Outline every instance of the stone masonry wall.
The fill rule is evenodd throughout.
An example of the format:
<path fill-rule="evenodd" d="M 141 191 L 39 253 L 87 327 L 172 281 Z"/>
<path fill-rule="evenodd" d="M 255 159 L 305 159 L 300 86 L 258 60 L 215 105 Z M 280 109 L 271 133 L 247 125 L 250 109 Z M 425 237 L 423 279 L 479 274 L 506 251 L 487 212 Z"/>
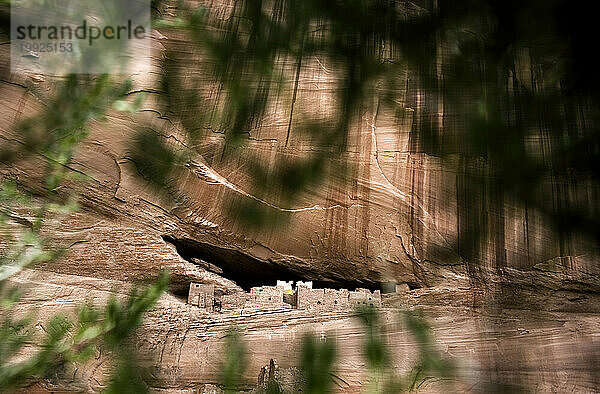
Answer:
<path fill-rule="evenodd" d="M 219 296 L 215 295 L 215 289 L 214 285 L 191 283 L 188 299 L 188 303 L 204 309 L 210 312 L 229 311 L 251 308 L 253 309 L 278 308 L 313 309 L 317 311 L 348 309 L 361 305 L 381 306 L 381 295 L 379 290 L 372 292 L 367 289 L 358 289 L 354 291 L 349 291 L 345 289 L 312 289 L 312 282 L 298 282 L 295 289 L 291 291 L 291 283 L 278 281 L 278 286 L 272 286 L 252 287 L 249 293 L 243 292 Z"/>

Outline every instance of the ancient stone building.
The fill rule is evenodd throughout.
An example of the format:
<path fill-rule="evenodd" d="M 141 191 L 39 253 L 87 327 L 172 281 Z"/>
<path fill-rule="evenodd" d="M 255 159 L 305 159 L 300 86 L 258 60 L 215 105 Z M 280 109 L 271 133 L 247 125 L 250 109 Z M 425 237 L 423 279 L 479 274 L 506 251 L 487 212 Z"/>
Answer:
<path fill-rule="evenodd" d="M 355 291 L 349 291 L 345 289 L 314 289 L 303 283 L 296 286 L 296 305 L 297 309 L 314 309 L 326 311 L 333 309 L 341 309 L 352 308 L 361 305 L 379 306 L 381 303 L 381 295 L 379 290 L 372 292 L 367 289 L 358 289 Z"/>
<path fill-rule="evenodd" d="M 260 287 L 255 287 L 251 288 L 250 295 L 250 299 L 253 303 L 260 304 L 272 304 L 283 303 L 283 290 L 281 287 L 267 286 Z"/>
<path fill-rule="evenodd" d="M 188 296 L 188 304 L 194 305 L 212 312 L 214 310 L 215 302 L 215 288 L 214 284 L 205 284 L 191 283 L 190 286 Z"/>
<path fill-rule="evenodd" d="M 190 283 L 190 292 L 188 298 L 188 303 L 197 306 L 211 312 L 228 311 L 246 309 L 253 309 L 276 308 L 313 309 L 317 311 L 348 309 L 361 305 L 379 306 L 381 302 L 381 295 L 379 290 L 372 292 L 367 289 L 358 289 L 354 291 L 349 291 L 345 289 L 312 289 L 312 282 L 297 282 L 295 289 L 292 288 L 292 282 L 278 281 L 276 286 L 264 286 L 251 288 L 250 293 L 242 292 L 226 295 L 216 295 L 214 285 L 206 285 L 194 283 Z"/>
<path fill-rule="evenodd" d="M 381 297 L 380 292 L 381 291 L 377 290 L 372 293 L 367 289 L 358 289 L 354 292 L 349 292 L 349 302 L 351 307 L 363 305 L 378 306 L 381 304 Z"/>
<path fill-rule="evenodd" d="M 277 280 L 276 287 L 282 288 L 285 294 L 286 293 L 292 293 L 293 291 L 293 281 L 285 281 Z"/>
<path fill-rule="evenodd" d="M 309 287 L 302 284 L 298 284 L 296 288 L 296 307 L 299 309 L 307 309 L 318 306 L 322 305 L 324 298 L 324 289 L 313 289 Z"/>
<path fill-rule="evenodd" d="M 311 289 L 312 289 L 313 283 L 312 281 L 308 281 L 302 282 L 304 281 L 298 281 L 296 284 L 297 287 L 305 287 Z"/>
<path fill-rule="evenodd" d="M 245 292 L 240 292 L 221 296 L 220 298 L 222 311 L 240 310 L 244 308 L 250 301 L 250 295 Z"/>
<path fill-rule="evenodd" d="M 349 298 L 350 291 L 343 289 L 338 290 L 332 289 L 324 289 L 324 293 L 323 304 L 324 308 L 328 308 L 333 309 L 342 308 L 346 309 L 350 307 Z"/>

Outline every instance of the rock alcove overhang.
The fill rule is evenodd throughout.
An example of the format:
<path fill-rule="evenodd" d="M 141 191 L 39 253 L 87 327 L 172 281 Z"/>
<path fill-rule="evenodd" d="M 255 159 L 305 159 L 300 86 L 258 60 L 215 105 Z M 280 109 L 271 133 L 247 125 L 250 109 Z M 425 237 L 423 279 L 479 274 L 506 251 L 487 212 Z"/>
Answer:
<path fill-rule="evenodd" d="M 221 276 L 234 282 L 243 289 L 247 291 L 254 287 L 275 285 L 277 280 L 294 281 L 312 281 L 315 288 L 332 288 L 336 289 L 345 288 L 351 290 L 358 288 L 365 288 L 372 291 L 381 289 L 381 283 L 377 281 L 367 281 L 350 280 L 339 277 L 325 277 L 315 274 L 304 268 L 302 272 L 295 269 L 294 265 L 286 261 L 274 261 L 270 259 L 262 260 L 240 250 L 221 247 L 187 238 L 178 238 L 168 235 L 162 235 L 163 240 L 174 245 L 179 255 L 186 260 L 196 265 L 200 260 L 218 269 Z"/>

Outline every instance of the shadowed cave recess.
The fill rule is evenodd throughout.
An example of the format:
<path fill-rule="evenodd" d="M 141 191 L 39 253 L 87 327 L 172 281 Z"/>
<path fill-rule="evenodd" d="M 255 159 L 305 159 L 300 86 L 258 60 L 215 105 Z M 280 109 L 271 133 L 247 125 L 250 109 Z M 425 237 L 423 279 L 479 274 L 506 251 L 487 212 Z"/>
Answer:
<path fill-rule="evenodd" d="M 294 281 L 313 281 L 313 288 L 328 288 L 353 290 L 357 288 L 365 288 L 371 290 L 380 290 L 384 287 L 381 283 L 374 281 L 366 281 L 348 280 L 341 278 L 312 276 L 308 273 L 299 273 L 285 265 L 285 261 L 281 262 L 275 262 L 270 259 L 262 260 L 238 250 L 220 247 L 186 238 L 177 238 L 167 235 L 162 235 L 163 240 L 175 246 L 178 254 L 184 259 L 203 268 L 216 273 L 234 282 L 248 292 L 252 287 L 273 286 L 277 280 Z"/>

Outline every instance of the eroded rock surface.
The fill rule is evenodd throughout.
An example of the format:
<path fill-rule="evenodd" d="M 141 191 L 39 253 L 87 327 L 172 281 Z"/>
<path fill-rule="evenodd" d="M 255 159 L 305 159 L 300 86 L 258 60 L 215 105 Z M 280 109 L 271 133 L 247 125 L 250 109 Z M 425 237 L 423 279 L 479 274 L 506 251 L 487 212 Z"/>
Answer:
<path fill-rule="evenodd" d="M 386 339 L 395 356 L 394 364 L 400 374 L 409 370 L 417 350 L 392 306 L 421 308 L 432 323 L 440 351 L 462 366 L 457 388 L 486 392 L 488 383 L 509 382 L 538 391 L 595 391 L 599 383 L 594 366 L 599 357 L 597 337 L 600 332 L 600 286 L 596 256 L 583 242 L 558 240 L 541 216 L 509 200 L 503 212 L 470 212 L 474 215 L 490 215 L 491 237 L 483 241 L 480 261 L 465 261 L 457 252 L 459 205 L 468 203 L 460 193 L 460 176 L 445 168 L 438 159 L 410 150 L 411 122 L 397 124 L 393 109 L 382 104 L 364 105 L 354 116 L 344 160 L 351 169 L 348 181 L 331 175 L 320 185 L 303 193 L 293 207 L 280 205 L 277 195 L 257 196 L 251 191 L 244 155 L 234 162 L 220 162 L 225 138 L 215 129 L 200 146 L 191 146 L 182 128 L 160 104 L 156 75 L 137 75 L 131 97 L 145 90 L 147 98 L 138 114 L 109 111 L 106 121 L 94 121 L 70 168 L 90 176 L 90 181 L 64 185 L 80 195 L 81 211 L 59 221 L 49 221 L 47 231 L 68 250 L 61 260 L 23 273 L 12 281 L 26 289 L 21 308 L 40 307 L 40 324 L 53 313 L 72 308 L 87 297 L 101 303 L 116 286 L 126 290 L 131 283 L 155 278 L 163 267 L 171 270 L 172 287 L 137 333 L 136 347 L 151 369 L 149 384 L 157 391 L 209 390 L 219 385 L 224 330 L 233 324 L 244 330 L 251 357 L 243 381 L 245 390 L 254 388 L 261 368 L 275 358 L 283 369 L 297 365 L 299 340 L 305 331 L 335 337 L 340 352 L 335 381 L 340 391 L 357 392 L 365 380 L 365 364 L 360 355 L 361 328 L 349 312 L 316 313 L 289 309 L 270 313 L 212 315 L 185 303 L 189 282 L 211 284 L 227 295 L 255 286 L 272 285 L 275 280 L 311 280 L 323 286 L 378 289 L 383 281 L 407 282 L 409 292 L 384 298 Z M 334 98 L 335 66 L 316 58 L 306 62 L 297 79 L 291 78 L 267 110 L 269 114 L 248 137 L 246 153 L 272 165 L 283 157 L 299 155 L 316 147 L 299 135 L 287 136 L 293 91 L 297 91 L 294 111 L 325 110 Z M 2 56 L 0 135 L 3 144 L 20 144 L 14 125 L 44 108 L 42 94 L 53 90 L 51 77 L 11 74 L 5 47 Z M 168 196 L 154 190 L 139 173 L 130 150 L 130 138 L 141 129 L 156 136 L 173 149 L 190 157 L 172 181 L 177 194 Z M 237 221 L 231 203 L 248 199 L 285 213 L 289 220 L 277 226 L 254 230 Z M 34 156 L 2 170 L 2 176 L 39 191 L 43 158 Z M 102 390 L 107 369 L 100 356 L 92 365 L 76 371 L 72 385 L 89 390 Z M 185 37 L 154 34 L 156 60 L 169 50 L 186 47 Z M 441 391 L 443 382 L 427 381 L 419 388 L 425 391 Z M 416 87 L 405 95 L 414 98 L 420 93 Z M 405 111 L 419 111 L 406 100 Z M 23 208 L 23 219 L 33 215 Z"/>
<path fill-rule="evenodd" d="M 435 347 L 445 359 L 455 363 L 457 370 L 454 381 L 427 379 L 419 386 L 421 392 L 436 392 L 471 389 L 475 392 L 489 392 L 494 384 L 511 384 L 513 390 L 594 392 L 599 382 L 594 366 L 598 356 L 598 343 L 596 339 L 600 318 L 598 314 L 555 311 L 501 308 L 493 305 L 474 308 L 474 289 L 430 288 L 384 296 L 381 319 L 385 343 L 394 356 L 393 365 L 397 375 L 407 374 L 414 366 L 419 356 L 417 343 L 401 317 L 401 310 L 417 308 L 429 319 L 436 339 Z M 283 309 L 279 310 L 209 313 L 180 299 L 165 295 L 137 332 L 135 344 L 139 357 L 149 369 L 146 379 L 155 392 L 219 391 L 221 368 L 226 331 L 233 325 L 242 330 L 249 354 L 241 388 L 250 391 L 257 387 L 260 371 L 274 358 L 282 369 L 298 367 L 302 336 L 309 331 L 319 338 L 334 338 L 338 354 L 333 380 L 339 392 L 358 392 L 367 378 L 367 368 L 360 350 L 366 338 L 364 328 L 350 310 L 314 313 L 309 310 Z M 49 315 L 75 307 L 86 298 L 101 304 L 114 290 L 123 298 L 129 291 L 130 283 L 86 277 L 29 270 L 12 279 L 13 284 L 21 286 L 25 295 L 18 310 L 27 311 L 34 305 L 38 305 L 37 326 L 41 331 Z M 89 364 L 74 371 L 68 387 L 97 391 L 105 387 L 108 371 L 105 354 L 101 353 Z M 43 386 L 52 389 L 50 381 Z"/>

